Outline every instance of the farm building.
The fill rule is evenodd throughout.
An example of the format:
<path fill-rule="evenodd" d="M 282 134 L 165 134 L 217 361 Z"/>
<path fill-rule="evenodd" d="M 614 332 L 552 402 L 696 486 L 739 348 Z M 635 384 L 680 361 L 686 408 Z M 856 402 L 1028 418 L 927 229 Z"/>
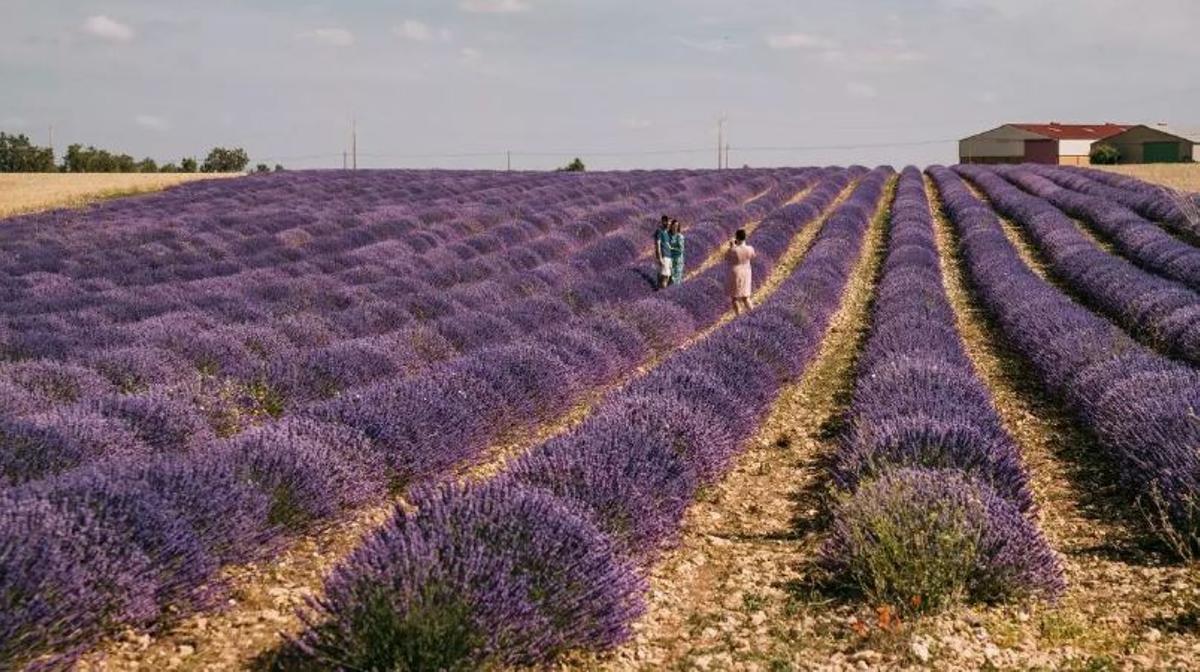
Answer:
<path fill-rule="evenodd" d="M 1143 125 L 1133 126 L 1122 132 L 1105 138 L 1102 144 L 1114 146 L 1120 153 L 1119 163 L 1175 163 L 1183 161 L 1200 159 L 1197 149 L 1200 145 L 1200 131 L 1186 131 L 1173 129 L 1165 125 L 1160 124 L 1155 126 Z"/>
<path fill-rule="evenodd" d="M 1083 165 L 1088 164 L 1092 142 L 1112 137 L 1127 130 L 1131 126 L 1108 123 L 1102 124 L 1062 124 L 1052 122 L 1048 124 L 1005 124 L 994 129 L 965 138 L 959 142 L 959 163 L 1029 163 Z"/>

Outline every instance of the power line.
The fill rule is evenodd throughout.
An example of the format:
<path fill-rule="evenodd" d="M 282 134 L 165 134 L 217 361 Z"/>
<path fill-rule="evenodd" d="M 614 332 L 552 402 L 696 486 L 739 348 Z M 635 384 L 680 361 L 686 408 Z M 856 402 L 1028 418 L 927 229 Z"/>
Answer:
<path fill-rule="evenodd" d="M 711 148 L 692 147 L 688 148 L 656 149 L 547 151 L 543 150 L 511 150 L 409 153 L 373 152 L 356 154 L 368 158 L 393 159 L 481 158 L 502 158 L 508 161 L 513 157 L 602 157 L 655 156 L 701 154 L 713 152 Z M 958 138 L 869 143 L 857 143 L 813 145 L 736 145 L 726 142 L 720 148 L 723 152 L 722 165 L 728 166 L 728 155 L 734 150 L 741 152 L 794 152 L 867 149 L 932 145 L 957 142 Z M 265 156 L 261 160 L 282 161 L 333 159 L 346 154 L 330 153 L 287 156 Z"/>

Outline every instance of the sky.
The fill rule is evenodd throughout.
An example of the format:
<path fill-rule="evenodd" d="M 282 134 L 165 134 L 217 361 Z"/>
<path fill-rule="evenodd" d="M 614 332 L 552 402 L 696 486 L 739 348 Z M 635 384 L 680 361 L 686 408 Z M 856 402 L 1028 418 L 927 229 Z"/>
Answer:
<path fill-rule="evenodd" d="M 1010 121 L 1169 123 L 1200 128 L 1200 2 L 1188 0 L 946 0 L 343 0 L 0 0 L 0 129 L 46 144 L 51 125 L 57 150 L 75 141 L 166 162 L 219 145 L 245 147 L 253 160 L 292 167 L 340 167 L 355 124 L 360 167 L 506 168 L 509 154 L 513 169 L 551 169 L 579 155 L 591 169 L 715 167 L 718 117 L 725 116 L 731 166 L 940 163 L 956 160 L 956 139 Z"/>

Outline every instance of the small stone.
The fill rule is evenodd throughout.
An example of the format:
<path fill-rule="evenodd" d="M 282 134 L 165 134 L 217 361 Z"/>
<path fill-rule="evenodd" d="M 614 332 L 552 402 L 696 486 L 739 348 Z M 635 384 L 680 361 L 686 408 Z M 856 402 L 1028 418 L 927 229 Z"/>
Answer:
<path fill-rule="evenodd" d="M 760 611 L 754 613 L 751 617 L 751 623 L 756 626 L 760 625 L 766 621 L 767 617 L 765 613 Z"/>
<path fill-rule="evenodd" d="M 879 661 L 882 657 L 881 653 L 868 649 L 866 650 L 859 651 L 850 656 L 850 660 L 854 662 L 865 662 L 869 663 Z"/>
<path fill-rule="evenodd" d="M 1156 642 L 1162 639 L 1162 632 L 1155 628 L 1150 628 L 1144 635 L 1145 639 L 1150 642 Z"/>
<path fill-rule="evenodd" d="M 185 657 L 193 655 L 195 652 L 193 645 L 183 644 L 178 647 L 178 652 L 181 657 Z"/>
<path fill-rule="evenodd" d="M 1030 621 L 1030 615 L 1026 612 L 1021 611 L 1017 613 L 1016 617 L 1018 621 L 1024 623 Z"/>
<path fill-rule="evenodd" d="M 913 640 L 910 646 L 911 653 L 922 663 L 928 662 L 931 656 L 928 645 L 927 643 L 921 640 Z"/>

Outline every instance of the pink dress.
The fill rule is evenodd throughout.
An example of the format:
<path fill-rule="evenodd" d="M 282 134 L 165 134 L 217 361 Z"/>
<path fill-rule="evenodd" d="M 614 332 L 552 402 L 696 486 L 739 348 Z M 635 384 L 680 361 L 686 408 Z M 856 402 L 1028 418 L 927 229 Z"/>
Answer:
<path fill-rule="evenodd" d="M 725 256 L 725 260 L 729 270 L 727 281 L 727 290 L 731 298 L 749 298 L 752 293 L 752 272 L 751 261 L 755 256 L 755 249 L 749 245 L 743 244 L 734 246 L 728 250 Z"/>

